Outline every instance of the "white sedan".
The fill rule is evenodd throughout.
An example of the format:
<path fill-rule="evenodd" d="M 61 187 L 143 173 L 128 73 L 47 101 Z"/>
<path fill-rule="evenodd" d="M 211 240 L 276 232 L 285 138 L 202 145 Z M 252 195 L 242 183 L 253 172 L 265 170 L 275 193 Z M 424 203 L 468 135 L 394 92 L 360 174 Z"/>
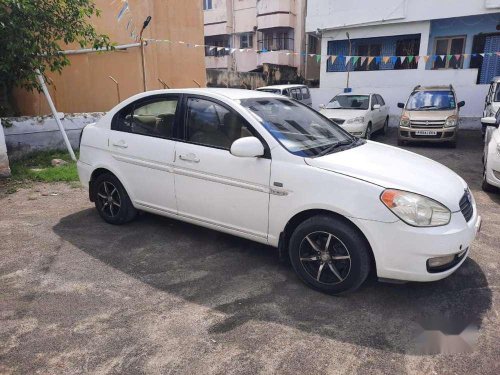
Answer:
<path fill-rule="evenodd" d="M 483 166 L 484 164 L 483 174 L 482 189 L 487 192 L 495 192 L 500 186 L 500 129 L 498 128 L 500 123 L 500 111 L 497 111 L 496 116 L 483 118 L 481 120 L 482 125 L 486 128 L 485 137 L 485 146 L 483 158 Z"/>
<path fill-rule="evenodd" d="M 443 165 L 407 151 L 354 137 L 306 105 L 274 94 L 247 90 L 221 89 L 185 89 L 146 92 L 128 99 L 110 111 L 99 121 L 83 129 L 78 170 L 82 184 L 89 188 L 89 195 L 102 219 L 111 224 L 123 224 L 132 221 L 140 210 L 174 218 L 277 247 L 280 254 L 289 258 L 298 276 L 307 284 L 322 291 L 334 294 L 354 290 L 362 284 L 372 269 L 383 279 L 429 281 L 441 279 L 453 273 L 465 261 L 480 223 L 474 200 L 464 180 Z"/>
<path fill-rule="evenodd" d="M 378 94 L 339 94 L 332 99 L 327 105 L 320 105 L 320 112 L 354 136 L 370 139 L 373 133 L 380 131 L 384 134 L 387 132 L 389 124 L 389 108 L 385 103 L 384 99 Z"/>

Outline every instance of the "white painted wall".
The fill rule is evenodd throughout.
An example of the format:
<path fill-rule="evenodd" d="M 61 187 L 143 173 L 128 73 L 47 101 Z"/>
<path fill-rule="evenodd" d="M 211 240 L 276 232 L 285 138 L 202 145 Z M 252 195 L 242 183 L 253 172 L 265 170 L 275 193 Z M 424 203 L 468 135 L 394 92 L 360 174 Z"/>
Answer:
<path fill-rule="evenodd" d="M 66 149 L 61 133 L 56 122 L 52 116 L 44 117 L 28 117 L 10 118 L 8 119 L 12 126 L 3 129 L 5 133 L 5 140 L 10 159 L 15 159 L 31 152 L 43 150 Z M 102 117 L 103 113 L 89 113 L 87 114 L 80 114 L 66 115 L 62 122 L 73 148 L 77 149 L 79 145 L 79 139 L 82 129 L 88 124 L 95 122 Z"/>
<path fill-rule="evenodd" d="M 442 71 L 417 69 L 419 70 L 391 70 L 383 71 L 351 72 L 350 85 L 355 93 L 379 93 L 390 107 L 390 115 L 397 117 L 401 114 L 401 109 L 397 108 L 397 103 L 406 101 L 413 88 L 417 85 L 446 85 L 452 83 L 456 91 L 458 101 L 464 100 L 466 104 L 461 111 L 461 116 L 476 118 L 481 117 L 484 106 L 484 99 L 488 90 L 489 85 L 476 85 L 477 69 L 455 70 L 446 70 Z M 342 92 L 346 84 L 347 73 L 343 72 L 326 73 L 321 82 L 321 89 L 311 89 L 313 108 L 318 109 L 320 104 L 325 104 L 337 94 Z M 475 121 L 466 127 L 480 128 L 479 121 Z"/>
<path fill-rule="evenodd" d="M 0 178 L 5 177 L 9 177 L 10 175 L 9 159 L 8 159 L 6 143 L 5 141 L 4 134 L 3 126 L 0 118 Z"/>
<path fill-rule="evenodd" d="M 494 0 L 380 0 L 376 1 L 360 0 L 309 0 L 307 6 L 306 32 L 314 32 L 318 29 L 332 29 L 356 26 L 365 26 L 377 24 L 387 24 L 403 22 L 412 22 L 435 19 L 457 17 L 498 12 L 500 8 L 500 0 Z"/>

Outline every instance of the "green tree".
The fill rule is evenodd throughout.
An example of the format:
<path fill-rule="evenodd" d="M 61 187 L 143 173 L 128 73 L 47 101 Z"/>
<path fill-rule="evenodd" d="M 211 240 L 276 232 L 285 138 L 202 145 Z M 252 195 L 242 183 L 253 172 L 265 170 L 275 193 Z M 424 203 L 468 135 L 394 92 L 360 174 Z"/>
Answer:
<path fill-rule="evenodd" d="M 97 32 L 90 22 L 91 18 L 100 14 L 92 0 L 0 0 L 0 83 L 9 89 L 16 85 L 31 90 L 40 89 L 35 72 L 38 68 L 43 75 L 49 70 L 53 72 L 61 72 L 70 62 L 66 56 L 60 53 L 69 44 L 75 44 L 83 48 L 100 48 L 105 47 L 112 48 L 108 37 Z"/>

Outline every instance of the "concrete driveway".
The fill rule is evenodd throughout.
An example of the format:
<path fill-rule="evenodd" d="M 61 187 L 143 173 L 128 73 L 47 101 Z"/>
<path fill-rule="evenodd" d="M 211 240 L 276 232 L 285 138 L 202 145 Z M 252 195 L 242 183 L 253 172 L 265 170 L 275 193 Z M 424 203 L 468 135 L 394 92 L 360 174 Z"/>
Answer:
<path fill-rule="evenodd" d="M 103 224 L 88 200 L 85 191 L 62 184 L 38 184 L 10 195 L 0 194 L 0 373 L 70 374 L 75 373 L 185 373 L 253 374 L 257 373 L 312 374 L 419 373 L 500 374 L 500 284 L 499 267 L 500 227 L 500 195 L 480 192 L 482 141 L 478 132 L 464 132 L 457 150 L 439 146 L 412 146 L 406 148 L 440 161 L 459 173 L 470 184 L 484 219 L 482 232 L 465 264 L 451 277 L 436 283 L 393 285 L 370 280 L 361 290 L 348 296 L 334 297 L 315 292 L 298 281 L 290 266 L 279 262 L 275 249 L 191 225 L 151 215 L 144 215 L 132 224 L 116 227 Z M 377 140 L 395 144 L 393 134 Z"/>

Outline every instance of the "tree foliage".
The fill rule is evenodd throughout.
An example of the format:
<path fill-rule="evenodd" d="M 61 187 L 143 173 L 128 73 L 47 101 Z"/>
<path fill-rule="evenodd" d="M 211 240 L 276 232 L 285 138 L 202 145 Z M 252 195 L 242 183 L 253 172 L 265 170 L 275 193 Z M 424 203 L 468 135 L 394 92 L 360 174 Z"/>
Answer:
<path fill-rule="evenodd" d="M 61 72 L 70 62 L 66 56 L 60 53 L 63 49 L 68 49 L 67 44 L 76 45 L 82 48 L 94 48 L 111 47 L 108 36 L 98 34 L 90 22 L 92 17 L 99 16 L 99 12 L 92 0 L 0 0 L 0 82 L 9 87 L 16 85 L 29 89 L 40 89 L 35 72 L 38 68 L 43 75 L 48 70 L 55 72 Z"/>

